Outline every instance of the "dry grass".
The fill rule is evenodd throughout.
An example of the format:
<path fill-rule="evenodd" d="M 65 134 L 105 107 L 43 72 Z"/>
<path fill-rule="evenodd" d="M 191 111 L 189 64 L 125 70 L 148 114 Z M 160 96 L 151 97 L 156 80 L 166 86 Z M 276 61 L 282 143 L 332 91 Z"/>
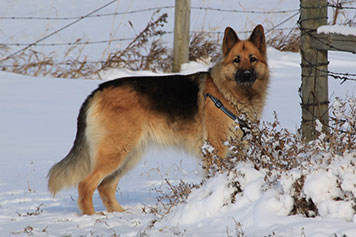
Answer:
<path fill-rule="evenodd" d="M 99 70 L 98 65 L 92 64 L 87 62 L 86 56 L 82 56 L 82 52 L 85 46 L 78 44 L 81 42 L 79 39 L 65 51 L 63 60 L 59 60 L 52 56 L 52 54 L 46 55 L 40 52 L 31 49 L 24 51 L 17 55 L 5 61 L 0 64 L 1 70 L 6 71 L 13 72 L 26 75 L 39 76 L 46 76 L 68 78 L 74 78 L 85 77 Z M 3 55 L 9 49 L 0 48 Z M 76 55 L 74 57 L 69 55 Z"/>
<path fill-rule="evenodd" d="M 46 76 L 66 78 L 100 78 L 99 73 L 100 71 L 112 68 L 124 68 L 132 70 L 147 70 L 155 72 L 170 72 L 173 59 L 173 50 L 161 41 L 161 37 L 167 32 L 162 31 L 163 26 L 167 23 L 167 14 L 159 14 L 158 10 L 153 15 L 151 19 L 143 30 L 131 41 L 126 46 L 121 49 L 107 53 L 103 60 L 99 62 L 92 62 L 89 57 L 83 54 L 85 44 L 81 39 L 77 39 L 66 51 L 62 59 L 55 58 L 54 53 L 45 54 L 32 49 L 28 49 L 13 57 L 0 63 L 0 70 L 35 76 Z M 218 35 L 214 35 L 207 31 L 192 34 L 190 38 L 189 57 L 190 61 L 216 62 L 220 56 L 221 40 Z M 291 51 L 295 52 L 299 50 L 299 36 L 297 31 L 291 31 L 287 36 L 282 32 L 275 32 L 268 38 L 268 44 L 282 51 Z M 0 56 L 5 57 L 11 49 L 3 45 L 0 45 Z M 112 44 L 109 41 L 108 45 Z"/>
<path fill-rule="evenodd" d="M 309 142 L 304 141 L 300 134 L 291 132 L 286 129 L 281 128 L 276 115 L 274 122 L 268 123 L 263 123 L 261 127 L 254 123 L 249 126 L 252 128 L 249 133 L 242 142 L 232 140 L 227 144 L 234 153 L 227 159 L 222 159 L 213 153 L 205 157 L 212 160 L 213 166 L 209 168 L 210 177 L 215 175 L 218 172 L 238 172 L 235 168 L 240 161 L 253 163 L 256 170 L 267 170 L 265 179 L 268 185 L 272 187 L 282 174 L 297 169 L 304 174 L 298 179 L 294 181 L 293 190 L 294 207 L 290 214 L 301 214 L 307 217 L 313 217 L 318 215 L 318 210 L 313 200 L 305 196 L 303 192 L 304 181 L 307 176 L 303 175 L 314 171 L 320 167 L 326 166 L 332 163 L 334 159 L 350 152 L 356 150 L 356 98 L 349 98 L 344 101 L 336 97 L 334 104 L 330 109 L 331 113 L 330 124 L 327 134 L 323 133 L 322 125 L 318 125 L 317 129 L 319 136 L 316 140 Z M 356 200 L 355 196 L 339 187 L 345 193 L 338 200 Z M 236 190 L 235 195 L 242 192 L 241 188 L 238 182 L 231 182 L 231 184 Z M 232 197 L 230 202 L 234 203 L 234 197 Z M 355 166 L 356 170 L 356 164 L 350 164 Z"/>
<path fill-rule="evenodd" d="M 167 61 L 168 50 L 158 38 L 166 33 L 160 30 L 167 21 L 167 14 L 157 15 L 158 12 L 155 12 L 145 28 L 123 49 L 109 53 L 105 60 L 98 62 L 89 62 L 88 57 L 82 54 L 84 47 L 80 39 L 73 43 L 66 51 L 62 60 L 55 58 L 53 52 L 47 55 L 31 49 L 24 51 L 13 57 L 1 62 L 0 66 L 2 70 L 21 74 L 37 76 L 46 76 L 68 78 L 92 78 L 94 76 L 98 77 L 98 73 L 103 69 L 123 67 L 133 70 L 149 70 L 156 71 L 162 69 L 166 71 L 168 67 L 169 60 Z M 8 53 L 9 48 L 0 45 L 0 55 L 4 56 Z M 147 54 L 143 53 L 147 50 Z"/>
<path fill-rule="evenodd" d="M 220 43 L 221 43 L 218 37 L 214 37 L 211 33 L 207 32 L 198 32 L 193 34 L 190 38 L 189 55 L 189 60 L 192 61 L 207 60 L 212 62 L 216 62 L 219 59 L 220 55 Z"/>
<path fill-rule="evenodd" d="M 278 31 L 273 33 L 267 40 L 267 44 L 272 47 L 278 50 L 283 51 L 295 52 L 299 52 L 300 46 L 300 34 L 299 30 L 296 28 L 287 33 L 286 35 L 283 31 Z"/>
<path fill-rule="evenodd" d="M 299 133 L 293 133 L 286 129 L 281 127 L 276 114 L 273 122 L 263 122 L 261 126 L 257 124 L 250 124 L 251 129 L 247 134 L 243 141 L 233 140 L 228 141 L 226 144 L 232 152 L 229 159 L 222 159 L 218 157 L 212 152 L 206 154 L 205 158 L 211 160 L 210 163 L 216 164 L 209 168 L 209 172 L 213 177 L 216 172 L 223 172 L 232 170 L 238 161 L 251 161 L 257 169 L 277 170 L 283 172 L 289 171 L 296 168 L 308 168 L 310 157 L 317 157 L 321 154 L 329 154 L 325 162 L 330 164 L 332 158 L 343 154 L 350 151 L 356 150 L 356 98 L 349 98 L 344 101 L 337 97 L 334 104 L 330 109 L 331 113 L 330 122 L 327 135 L 323 133 L 321 128 L 316 128 L 320 135 L 316 140 L 309 142 L 305 142 Z"/>
<path fill-rule="evenodd" d="M 201 186 L 197 184 L 189 184 L 181 180 L 177 185 L 173 185 L 168 179 L 163 180 L 165 181 L 164 185 L 168 186 L 168 191 L 162 191 L 162 189 L 156 189 L 156 191 L 160 194 L 157 198 L 157 201 L 164 207 L 159 209 L 164 210 L 165 213 L 160 213 L 163 215 L 170 212 L 171 208 L 181 203 L 185 202 L 192 190 L 193 189 L 198 188 Z"/>
<path fill-rule="evenodd" d="M 244 191 L 238 180 L 239 175 L 242 175 L 236 167 L 242 162 L 247 162 L 254 165 L 255 170 L 262 170 L 266 173 L 265 178 L 265 183 L 262 189 L 267 190 L 272 187 L 276 186 L 281 175 L 293 170 L 299 170 L 302 175 L 298 178 L 294 180 L 290 194 L 294 201 L 294 206 L 289 215 L 299 214 L 309 217 L 316 217 L 319 213 L 316 205 L 311 198 L 307 197 L 303 192 L 304 183 L 307 175 L 317 170 L 322 167 L 326 167 L 333 162 L 335 158 L 356 150 L 356 98 L 350 98 L 344 101 L 337 97 L 335 102 L 331 108 L 331 120 L 328 134 L 322 133 L 321 127 L 316 129 L 321 133 L 317 140 L 309 142 L 305 142 L 300 134 L 291 132 L 286 129 L 281 128 L 276 115 L 274 122 L 258 124 L 250 124 L 251 129 L 243 141 L 235 140 L 230 140 L 226 144 L 232 152 L 228 158 L 224 159 L 217 156 L 212 149 L 205 149 L 203 152 L 205 159 L 208 159 L 211 166 L 207 167 L 207 178 L 198 185 L 187 184 L 182 181 L 177 186 L 167 182 L 169 193 L 158 190 L 161 195 L 158 201 L 166 205 L 160 213 L 167 213 L 174 206 L 185 201 L 192 190 L 200 187 L 209 179 L 214 177 L 219 173 L 230 173 L 229 177 L 233 177 L 229 184 L 235 191 L 231 195 L 230 203 L 235 203 L 237 195 Z M 348 191 L 344 191 L 340 185 L 339 189 L 345 193 L 338 198 L 339 201 L 354 201 L 356 206 L 356 197 Z M 352 164 L 356 168 L 356 164 Z M 341 183 L 341 179 L 337 182 Z"/>
<path fill-rule="evenodd" d="M 158 12 L 155 12 L 145 28 L 131 41 L 122 49 L 110 52 L 102 62 L 90 62 L 87 56 L 83 55 L 84 45 L 80 39 L 76 40 L 66 51 L 62 60 L 55 58 L 53 53 L 46 55 L 35 50 L 29 49 L 5 61 L 0 64 L 1 70 L 22 74 L 36 76 L 46 76 L 66 78 L 87 78 L 98 77 L 100 71 L 112 68 L 124 68 L 132 70 L 147 70 L 155 72 L 170 72 L 173 60 L 172 49 L 165 46 L 164 42 L 159 39 L 166 33 L 161 29 L 167 22 L 167 14 L 158 15 Z M 191 37 L 189 60 L 194 61 L 203 60 L 216 61 L 220 54 L 220 46 L 218 38 L 214 39 L 209 32 L 194 33 Z M 5 56 L 10 49 L 0 44 L 0 55 Z"/>
<path fill-rule="evenodd" d="M 143 31 L 136 36 L 123 50 L 119 50 L 115 52 L 109 54 L 102 66 L 100 70 L 104 70 L 110 68 L 127 68 L 131 70 L 147 70 L 156 71 L 161 69 L 165 69 L 166 65 L 164 62 L 166 62 L 168 57 L 168 50 L 159 39 L 155 39 L 161 36 L 165 33 L 159 29 L 162 28 L 167 21 L 168 14 L 163 14 L 156 19 L 152 18 Z M 145 54 L 145 50 L 147 53 Z"/>
<path fill-rule="evenodd" d="M 83 55 L 85 45 L 81 39 L 77 39 L 66 51 L 62 59 L 56 58 L 54 52 L 47 54 L 42 53 L 31 48 L 7 60 L 0 62 L 0 70 L 13 72 L 27 75 L 40 76 L 46 76 L 68 78 L 87 78 L 100 77 L 98 72 L 111 68 L 126 68 L 132 70 L 148 70 L 156 72 L 170 72 L 173 59 L 173 50 L 160 40 L 165 33 L 162 29 L 167 22 L 167 14 L 160 14 L 158 10 L 152 14 L 151 19 L 143 30 L 130 42 L 124 47 L 115 51 L 107 52 L 107 48 L 103 51 L 104 59 L 99 62 L 91 62 L 88 55 Z M 189 60 L 195 61 L 216 62 L 220 56 L 221 40 L 218 35 L 214 35 L 208 31 L 192 34 L 190 39 L 189 54 Z M 267 35 L 267 44 L 281 51 L 285 51 L 298 52 L 300 47 L 300 31 L 296 28 L 287 32 L 280 30 L 274 30 Z M 354 25 L 356 15 L 352 17 L 346 14 L 345 9 L 333 8 L 332 24 L 345 19 L 341 24 L 350 25 Z M 347 1 L 345 0 L 331 0 L 330 3 L 339 6 L 348 6 L 355 2 L 356 0 Z M 4 45 L 0 45 L 0 57 L 6 57 L 11 50 Z M 110 46 L 112 42 L 108 42 L 108 47 Z"/>

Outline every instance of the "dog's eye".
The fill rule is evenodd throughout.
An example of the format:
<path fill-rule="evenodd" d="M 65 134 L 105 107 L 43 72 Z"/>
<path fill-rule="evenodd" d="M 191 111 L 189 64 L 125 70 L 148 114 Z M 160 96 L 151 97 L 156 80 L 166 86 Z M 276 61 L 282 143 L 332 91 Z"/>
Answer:
<path fill-rule="evenodd" d="M 250 60 L 251 64 L 252 62 L 256 62 L 257 60 L 257 58 L 253 56 L 251 58 L 250 56 Z"/>
<path fill-rule="evenodd" d="M 240 63 L 240 57 L 238 56 L 232 60 L 234 61 L 232 62 L 236 63 Z"/>

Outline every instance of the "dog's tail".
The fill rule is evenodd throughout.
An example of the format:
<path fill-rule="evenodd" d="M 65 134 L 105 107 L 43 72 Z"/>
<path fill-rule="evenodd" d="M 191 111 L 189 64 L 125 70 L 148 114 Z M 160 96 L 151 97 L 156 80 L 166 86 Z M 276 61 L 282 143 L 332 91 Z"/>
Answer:
<path fill-rule="evenodd" d="M 92 169 L 92 163 L 89 150 L 89 146 L 85 135 L 87 114 L 89 106 L 90 96 L 83 104 L 80 110 L 77 123 L 77 132 L 75 140 L 73 146 L 67 156 L 63 159 L 54 165 L 52 167 L 49 171 L 47 176 L 48 180 L 48 188 L 51 193 L 55 196 L 57 192 L 64 188 L 68 188 L 77 186 L 82 179 L 89 174 Z"/>

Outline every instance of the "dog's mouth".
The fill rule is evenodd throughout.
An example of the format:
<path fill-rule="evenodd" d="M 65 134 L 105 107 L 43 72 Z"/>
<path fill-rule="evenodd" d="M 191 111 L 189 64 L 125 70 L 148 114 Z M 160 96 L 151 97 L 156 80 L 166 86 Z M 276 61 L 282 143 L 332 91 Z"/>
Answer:
<path fill-rule="evenodd" d="M 256 80 L 257 79 L 257 75 L 255 71 L 253 70 L 238 70 L 235 76 L 235 79 L 239 84 L 249 86 L 247 85 L 252 85 Z"/>

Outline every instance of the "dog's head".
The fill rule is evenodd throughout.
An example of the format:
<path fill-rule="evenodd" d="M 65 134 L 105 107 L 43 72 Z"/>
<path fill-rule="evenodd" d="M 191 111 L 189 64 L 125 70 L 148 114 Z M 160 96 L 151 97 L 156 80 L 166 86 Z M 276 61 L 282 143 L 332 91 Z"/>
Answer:
<path fill-rule="evenodd" d="M 235 80 L 238 85 L 245 86 L 249 86 L 253 85 L 255 81 L 260 79 L 264 77 L 268 70 L 267 68 L 266 45 L 264 31 L 263 27 L 261 25 L 257 25 L 251 34 L 248 40 L 240 40 L 235 32 L 232 28 L 228 27 L 225 29 L 222 49 L 223 55 L 223 65 L 225 69 L 226 78 L 230 80 Z"/>

